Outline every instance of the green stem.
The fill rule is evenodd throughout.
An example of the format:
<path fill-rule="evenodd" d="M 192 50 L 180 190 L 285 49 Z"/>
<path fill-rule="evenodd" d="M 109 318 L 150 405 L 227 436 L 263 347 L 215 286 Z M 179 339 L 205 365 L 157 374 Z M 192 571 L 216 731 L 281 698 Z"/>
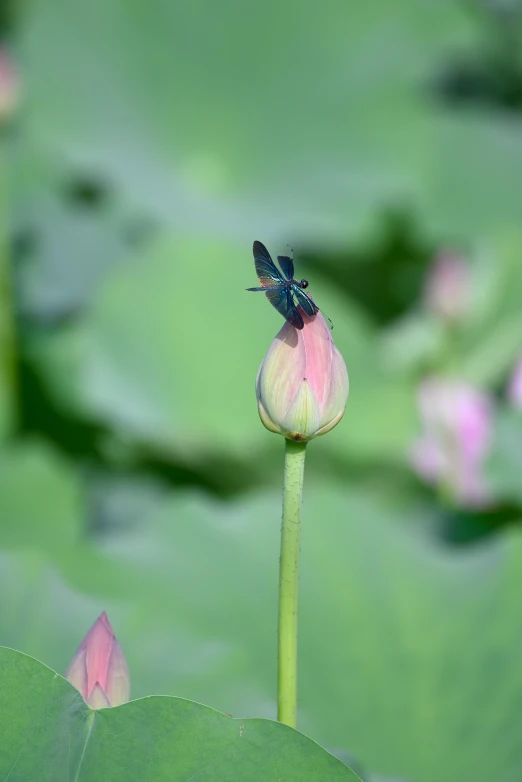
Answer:
<path fill-rule="evenodd" d="M 0 400 L 0 404 L 8 410 L 8 417 L 12 421 L 15 416 L 17 389 L 16 353 L 15 347 L 16 337 L 12 304 L 11 271 L 10 266 L 8 229 L 8 206 L 6 152 L 6 142 L 2 135 L 2 130 L 0 126 L 0 382 L 0 396 L 3 392 L 5 398 Z"/>
<path fill-rule="evenodd" d="M 302 496 L 306 442 L 296 442 L 286 439 L 283 499 L 279 592 L 278 661 L 278 721 L 295 728 L 297 720 L 297 638 L 298 578 L 300 523 L 300 515 Z"/>

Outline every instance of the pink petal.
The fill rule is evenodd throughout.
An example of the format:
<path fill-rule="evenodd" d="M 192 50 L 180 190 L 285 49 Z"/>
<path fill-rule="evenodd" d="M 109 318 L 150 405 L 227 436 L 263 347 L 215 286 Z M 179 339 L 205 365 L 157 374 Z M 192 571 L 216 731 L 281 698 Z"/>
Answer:
<path fill-rule="evenodd" d="M 93 709 L 106 708 L 117 704 L 111 704 L 111 703 L 107 695 L 104 691 L 99 684 L 96 684 L 87 700 L 88 705 Z"/>
<path fill-rule="evenodd" d="M 268 414 L 272 417 L 272 409 L 276 419 L 283 415 L 290 406 L 305 375 L 306 369 L 306 358 L 302 343 L 299 339 L 299 332 L 290 324 L 286 322 L 272 342 L 258 373 L 258 396 L 261 400 Z"/>
<path fill-rule="evenodd" d="M 103 690 L 107 690 L 107 674 L 109 666 L 110 657 L 115 637 L 105 612 L 103 612 L 91 629 L 87 635 L 85 640 L 87 656 L 86 655 L 87 675 L 87 696 L 89 697 L 96 684 L 100 684 Z"/>
<path fill-rule="evenodd" d="M 466 259 L 457 253 L 445 252 L 438 255 L 435 259 L 430 270 L 426 283 L 425 296 L 426 303 L 433 313 L 442 319 L 454 321 L 464 316 L 469 308 L 471 283 L 471 275 L 469 265 Z"/>
<path fill-rule="evenodd" d="M 284 433 L 292 437 L 290 439 L 307 439 L 313 437 L 316 433 L 319 427 L 320 413 L 316 398 L 309 382 L 305 378 L 301 383 L 298 390 L 288 411 L 281 423 Z"/>
<path fill-rule="evenodd" d="M 333 342 L 330 331 L 322 314 L 318 312 L 313 318 L 303 316 L 304 326 L 299 333 L 300 349 L 304 351 L 306 368 L 305 376 L 311 387 L 320 409 L 324 406 L 328 399 L 331 380 L 331 370 Z"/>
<path fill-rule="evenodd" d="M 323 404 L 320 421 L 321 433 L 329 431 L 329 426 L 334 420 L 343 415 L 346 407 L 349 391 L 349 380 L 346 365 L 342 356 L 336 347 L 332 344 L 331 355 L 331 364 L 329 372 L 329 384 L 328 395 Z"/>
<path fill-rule="evenodd" d="M 489 494 L 484 475 L 484 461 L 491 447 L 493 422 L 493 410 L 492 403 L 488 396 L 480 390 L 461 380 L 442 378 L 430 378 L 420 386 L 418 399 L 421 416 L 424 427 L 424 433 L 412 450 L 412 460 L 415 471 L 429 483 L 441 483 L 452 489 L 453 495 L 467 505 L 484 504 Z"/>
<path fill-rule="evenodd" d="M 75 654 L 65 673 L 65 677 L 81 694 L 85 701 L 88 697 L 87 686 L 86 650 L 82 643 Z"/>

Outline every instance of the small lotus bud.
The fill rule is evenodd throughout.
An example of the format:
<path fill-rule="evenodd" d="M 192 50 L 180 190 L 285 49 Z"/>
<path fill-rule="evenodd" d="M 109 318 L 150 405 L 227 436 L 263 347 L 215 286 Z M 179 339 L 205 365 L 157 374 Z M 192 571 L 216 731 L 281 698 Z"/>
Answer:
<path fill-rule="evenodd" d="M 130 682 L 129 673 L 126 661 L 105 612 L 103 612 L 85 636 L 67 670 L 65 678 L 78 689 L 88 705 L 95 709 L 99 708 L 119 705 L 128 701 L 130 696 Z"/>
<path fill-rule="evenodd" d="M 0 124 L 11 116 L 14 112 L 17 106 L 19 98 L 19 83 L 18 76 L 10 56 L 5 48 L 0 47 Z"/>
<path fill-rule="evenodd" d="M 517 409 L 522 410 L 522 357 L 520 357 L 514 369 L 509 382 L 508 389 L 508 399 L 512 406 Z"/>
<path fill-rule="evenodd" d="M 319 311 L 312 319 L 303 314 L 304 326 L 300 331 L 287 321 L 273 341 L 259 369 L 256 384 L 259 415 L 266 428 L 293 440 L 306 441 L 329 431 L 341 420 L 345 410 L 349 388 L 347 369 L 343 359 L 333 342 L 332 335 L 322 315 Z"/>
<path fill-rule="evenodd" d="M 489 493 L 484 474 L 484 464 L 492 443 L 492 403 L 487 395 L 463 381 L 432 378 L 424 382 L 419 389 L 418 402 L 424 433 L 412 450 L 412 464 L 417 473 L 428 483 L 445 487 L 455 499 L 465 506 L 480 506 L 487 504 Z"/>
<path fill-rule="evenodd" d="M 443 252 L 436 257 L 428 274 L 425 291 L 425 300 L 428 307 L 438 318 L 449 323 L 454 323 L 463 319 L 469 311 L 471 292 L 471 277 L 469 265 L 465 258 L 457 254 L 449 252 Z"/>

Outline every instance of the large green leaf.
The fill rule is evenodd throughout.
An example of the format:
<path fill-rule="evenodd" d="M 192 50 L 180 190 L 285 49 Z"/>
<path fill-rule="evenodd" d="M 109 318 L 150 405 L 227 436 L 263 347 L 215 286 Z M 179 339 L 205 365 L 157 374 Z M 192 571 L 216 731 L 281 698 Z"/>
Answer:
<path fill-rule="evenodd" d="M 68 549 L 78 535 L 78 521 L 81 511 L 79 487 L 70 467 L 66 461 L 61 459 L 50 449 L 38 443 L 16 445 L 0 453 L 0 495 L 2 499 L 2 522 L 0 526 L 0 545 L 10 547 L 25 542 L 32 548 L 42 551 Z"/>
<path fill-rule="evenodd" d="M 89 593 L 99 590 L 108 597 L 121 598 L 130 584 L 138 585 L 130 571 L 119 566 L 118 562 L 105 557 L 95 548 L 90 545 L 85 534 L 85 507 L 82 503 L 82 484 L 72 464 L 58 455 L 53 449 L 38 441 L 27 441 L 0 451 L 0 548 L 12 551 L 28 550 L 34 553 L 34 558 L 26 573 L 26 578 L 32 583 L 32 577 L 28 574 L 34 569 L 37 578 L 50 575 L 46 567 L 50 562 L 67 576 L 71 576 L 82 591 Z M 15 590 L 24 595 L 23 600 L 29 600 L 30 596 L 17 582 L 16 567 L 8 568 L 3 574 L 6 591 Z"/>
<path fill-rule="evenodd" d="M 123 235 L 123 230 L 111 208 L 92 212 L 59 198 L 53 193 L 47 193 L 34 206 L 34 225 L 26 212 L 27 229 L 32 230 L 33 238 L 32 247 L 24 258 L 18 273 L 19 291 L 19 306 L 25 315 L 45 319 L 68 316 L 89 301 L 95 293 L 100 282 L 111 267 L 123 259 L 127 250 Z"/>
<path fill-rule="evenodd" d="M 447 1 L 421 6 L 413 0 L 384 5 L 377 0 L 355 7 L 333 0 L 320 7 L 313 3 L 264 3 L 262 13 L 233 0 L 212 9 L 192 4 L 183 6 L 159 0 L 145 4 L 137 0 L 62 4 L 59 0 L 27 4 L 20 18 L 19 49 L 30 94 L 28 135 L 77 168 L 94 169 L 103 179 L 116 184 L 133 205 L 188 232 L 250 237 L 262 230 L 263 236 L 296 233 L 303 237 L 347 236 L 369 224 L 377 208 L 397 206 L 415 210 L 432 230 L 454 236 L 480 235 L 493 226 L 517 219 L 521 182 L 510 174 L 520 165 L 519 127 L 511 117 L 454 112 L 438 99 L 434 86 L 451 56 L 468 51 L 473 28 L 456 3 Z"/>
<path fill-rule="evenodd" d="M 142 782 L 146 779 L 168 782 L 188 782 L 197 778 L 204 782 L 234 782 L 239 779 L 249 782 L 275 782 L 281 778 L 297 782 L 315 782 L 320 779 L 342 782 L 359 779 L 350 769 L 305 736 L 279 723 L 256 719 L 233 719 L 202 705 L 177 698 L 149 697 L 112 709 L 92 711 L 73 687 L 47 667 L 30 657 L 6 648 L 0 648 L 0 730 L 2 737 L 0 748 L 0 776 L 16 782 L 53 782 L 60 778 L 73 779 L 77 782 Z"/>

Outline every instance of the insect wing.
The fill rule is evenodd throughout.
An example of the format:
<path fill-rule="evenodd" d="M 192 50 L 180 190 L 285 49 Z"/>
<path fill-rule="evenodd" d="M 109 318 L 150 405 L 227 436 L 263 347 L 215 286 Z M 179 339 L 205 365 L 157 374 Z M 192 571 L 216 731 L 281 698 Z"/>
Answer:
<path fill-rule="evenodd" d="M 297 304 L 301 306 L 306 315 L 313 317 L 317 313 L 319 309 L 306 293 L 300 288 L 296 285 L 292 285 L 292 292 L 295 300 Z"/>
<path fill-rule="evenodd" d="M 302 317 L 296 307 L 291 293 L 289 287 L 282 289 L 268 289 L 265 294 L 270 302 L 283 317 L 297 329 L 302 329 L 304 325 Z"/>
<path fill-rule="evenodd" d="M 269 287 L 273 285 L 277 285 L 284 283 L 284 279 L 272 260 L 268 251 L 264 245 L 258 241 L 254 241 L 253 247 L 253 251 L 256 273 L 262 287 Z"/>
<path fill-rule="evenodd" d="M 246 288 L 247 291 L 260 292 L 262 292 L 261 291 L 266 293 L 267 289 L 266 285 L 263 287 L 254 287 Z M 270 286 L 270 289 L 275 290 L 280 290 L 287 289 L 288 286 L 285 284 L 278 284 L 280 285 L 276 285 Z"/>
<path fill-rule="evenodd" d="M 286 256 L 278 256 L 278 261 L 285 276 L 288 280 L 292 280 L 294 276 L 294 264 L 292 259 Z"/>

